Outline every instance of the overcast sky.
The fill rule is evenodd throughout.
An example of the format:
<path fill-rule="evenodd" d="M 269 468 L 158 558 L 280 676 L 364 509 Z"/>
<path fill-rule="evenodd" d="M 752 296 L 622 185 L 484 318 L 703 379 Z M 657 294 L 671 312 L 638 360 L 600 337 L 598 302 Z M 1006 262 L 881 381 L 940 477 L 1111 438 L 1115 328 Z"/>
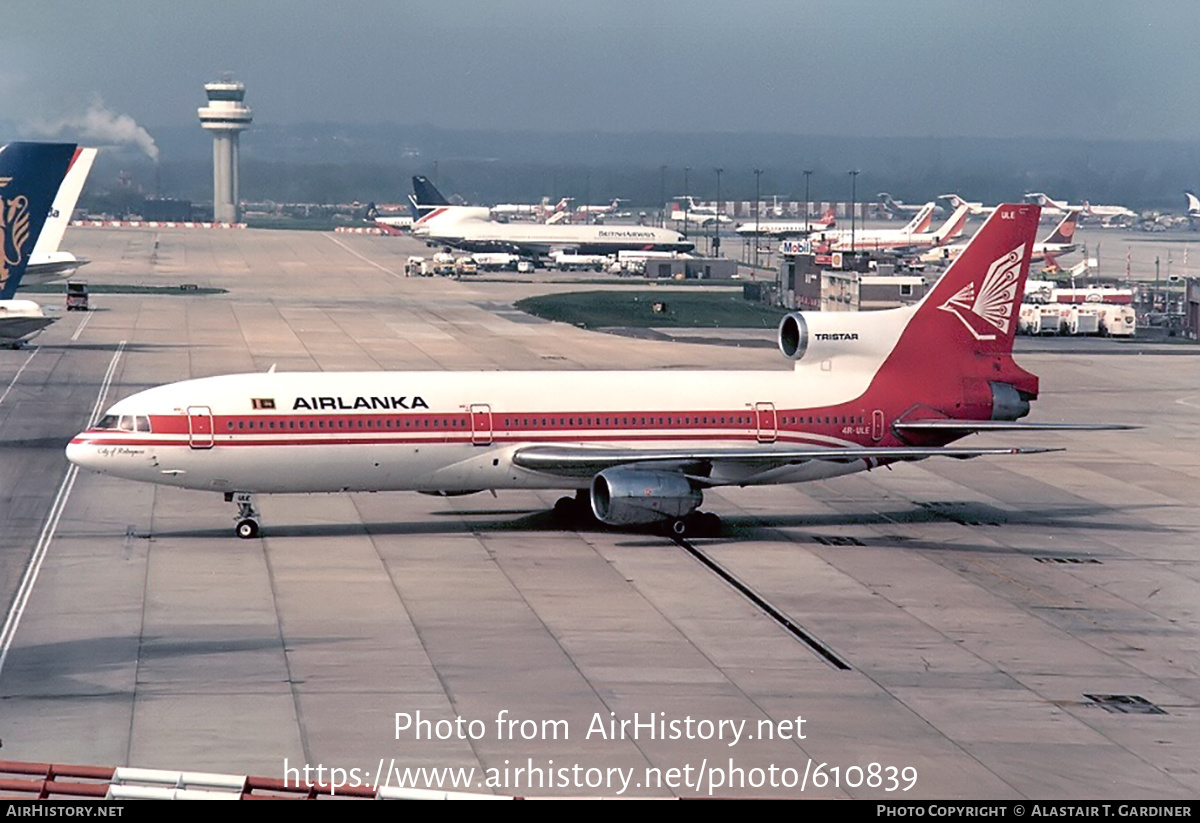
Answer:
<path fill-rule="evenodd" d="M 247 99 L 260 123 L 321 121 L 422 123 L 451 128 L 635 131 L 767 132 L 870 136 L 1031 136 L 1106 139 L 1200 139 L 1200 3 L 1195 0 L 1124 2 L 1065 0 L 741 0 L 725 2 L 662 0 L 439 0 L 428 2 L 273 0 L 208 2 L 4 0 L 1 38 L 7 58 L 0 69 L 1 120 L 44 124 L 79 116 L 96 101 L 149 127 L 195 122 L 204 83 L 227 69 L 248 85 Z"/>

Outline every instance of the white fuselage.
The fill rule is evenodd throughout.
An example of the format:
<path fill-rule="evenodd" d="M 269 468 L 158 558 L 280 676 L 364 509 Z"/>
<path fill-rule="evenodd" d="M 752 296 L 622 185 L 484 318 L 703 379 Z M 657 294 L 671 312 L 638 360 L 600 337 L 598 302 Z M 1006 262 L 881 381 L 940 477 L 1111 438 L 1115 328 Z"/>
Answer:
<path fill-rule="evenodd" d="M 1086 217 L 1096 218 L 1104 222 L 1119 220 L 1133 220 L 1138 217 L 1137 213 L 1127 207 L 1116 205 L 1093 205 L 1087 202 L 1075 206 L 1065 201 L 1056 201 L 1042 193 L 1033 193 L 1027 196 L 1043 205 L 1042 217 L 1055 216 L 1077 211 Z"/>
<path fill-rule="evenodd" d="M 86 468 L 130 479 L 195 489 L 263 493 L 408 490 L 454 492 L 510 488 L 587 488 L 591 475 L 571 479 L 514 466 L 512 454 L 523 446 L 556 444 L 671 449 L 837 447 L 876 445 L 883 436 L 882 420 L 903 410 L 864 408 L 859 402 L 889 348 L 864 338 L 860 345 L 822 344 L 842 354 L 779 371 L 288 373 L 246 374 L 197 379 L 151 389 L 118 402 L 108 411 L 106 428 L 93 428 L 78 435 L 68 448 L 68 459 Z M 798 482 L 871 468 L 866 460 L 847 463 L 816 462 L 774 468 L 731 462 L 713 466 L 711 485 Z M 893 342 L 912 315 L 906 310 L 875 314 L 888 320 L 874 337 L 880 344 Z"/>
<path fill-rule="evenodd" d="M 925 232 L 911 232 L 900 230 L 860 230 L 853 232 L 845 229 L 833 232 L 817 232 L 810 235 L 810 241 L 819 246 L 825 246 L 832 251 L 875 251 L 909 249 L 928 249 L 939 245 L 946 239 L 937 233 Z"/>
<path fill-rule="evenodd" d="M 735 230 L 739 235 L 762 235 L 780 237 L 788 237 L 807 236 L 814 233 L 826 230 L 829 224 L 815 219 L 807 222 L 803 221 L 761 221 L 757 223 L 750 222 L 739 225 Z"/>
<path fill-rule="evenodd" d="M 1053 257 L 1068 254 L 1076 250 L 1077 245 L 1073 243 L 1059 243 L 1039 242 L 1032 245 L 1031 262 L 1043 262 L 1048 256 Z M 967 243 L 962 243 L 937 247 L 920 255 L 919 259 L 925 262 L 936 262 L 944 260 L 954 260 L 966 247 Z"/>
<path fill-rule="evenodd" d="M 429 241 L 475 252 L 514 252 L 530 254 L 548 254 L 556 250 L 574 249 L 580 253 L 609 254 L 628 249 L 689 251 L 695 246 L 676 231 L 642 226 L 577 226 L 533 223 L 498 223 L 489 219 L 490 210 L 478 207 L 441 207 L 414 224 L 413 234 Z"/>

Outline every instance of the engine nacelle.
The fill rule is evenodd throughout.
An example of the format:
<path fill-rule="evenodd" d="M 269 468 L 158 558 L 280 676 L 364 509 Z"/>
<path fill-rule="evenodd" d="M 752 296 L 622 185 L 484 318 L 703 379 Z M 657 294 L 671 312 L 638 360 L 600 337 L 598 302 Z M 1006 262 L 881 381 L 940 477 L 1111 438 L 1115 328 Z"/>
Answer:
<path fill-rule="evenodd" d="M 591 484 L 590 498 L 593 514 L 602 523 L 618 526 L 648 524 L 663 520 L 683 517 L 697 508 L 702 502 L 702 492 L 692 486 L 688 480 L 680 474 L 629 469 L 606 469 L 595 476 Z"/>
<path fill-rule="evenodd" d="M 996 421 L 1015 421 L 1029 414 L 1031 396 L 1024 393 L 1009 383 L 980 380 L 969 380 L 964 382 L 964 400 L 967 412 L 977 418 L 984 418 Z"/>
<path fill-rule="evenodd" d="M 784 356 L 793 361 L 798 361 L 806 357 L 823 360 L 838 354 L 864 354 L 867 349 L 878 341 L 868 339 L 869 335 L 860 334 L 860 326 L 865 329 L 858 312 L 792 312 L 784 317 L 778 328 L 778 345 Z"/>
<path fill-rule="evenodd" d="M 1027 415 L 1030 410 L 1029 399 L 1013 386 L 1007 383 L 989 382 L 992 402 L 991 420 L 1014 421 Z"/>
<path fill-rule="evenodd" d="M 778 344 L 781 351 L 788 359 L 797 361 L 803 358 L 807 351 L 809 340 L 808 324 L 804 314 L 799 311 L 787 314 L 780 323 L 778 331 Z"/>

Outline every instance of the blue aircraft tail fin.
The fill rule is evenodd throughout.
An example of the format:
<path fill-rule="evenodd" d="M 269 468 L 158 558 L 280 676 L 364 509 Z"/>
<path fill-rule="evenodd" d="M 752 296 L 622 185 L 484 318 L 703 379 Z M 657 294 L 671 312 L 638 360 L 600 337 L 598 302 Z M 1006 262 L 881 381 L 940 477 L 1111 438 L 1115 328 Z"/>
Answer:
<path fill-rule="evenodd" d="M 412 180 L 413 190 L 417 204 L 422 207 L 427 206 L 447 206 L 451 204 L 431 182 L 425 176 L 414 176 Z"/>
<path fill-rule="evenodd" d="M 0 255 L 0 300 L 12 299 L 28 264 L 29 259 L 75 151 L 75 144 L 13 142 L 0 147 L 0 229 L 3 251 Z"/>

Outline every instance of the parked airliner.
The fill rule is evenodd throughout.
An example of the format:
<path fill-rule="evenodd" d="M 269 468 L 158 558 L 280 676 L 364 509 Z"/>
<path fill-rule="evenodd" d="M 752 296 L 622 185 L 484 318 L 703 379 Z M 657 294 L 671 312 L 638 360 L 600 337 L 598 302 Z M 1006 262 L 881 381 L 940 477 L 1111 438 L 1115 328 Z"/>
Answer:
<path fill-rule="evenodd" d="M 803 482 L 936 456 L 962 458 L 1041 451 L 1045 448 L 948 445 L 972 432 L 1073 427 L 1069 423 L 1020 423 L 1038 394 L 1038 378 L 1013 362 L 1012 343 L 1040 209 L 1025 204 L 1000 206 L 925 299 L 913 306 L 868 313 L 796 312 L 784 317 L 778 343 L 795 371 L 628 371 L 253 373 L 189 380 L 142 391 L 114 404 L 94 426 L 74 436 L 66 450 L 70 461 L 87 469 L 133 480 L 221 493 L 238 505 L 236 534 L 249 539 L 260 532 L 252 494 L 404 490 L 449 494 L 506 489 L 574 489 L 576 499 L 564 498 L 556 508 L 586 510 L 600 522 L 618 526 L 663 524 L 676 534 L 713 528 L 716 516 L 698 513 L 705 488 Z"/>
<path fill-rule="evenodd" d="M 56 320 L 46 315 L 35 301 L 14 299 L 14 295 L 29 264 L 34 249 L 76 148 L 75 144 L 58 144 L 13 142 L 0 148 L 0 233 L 2 237 L 3 253 L 0 257 L 0 344 L 16 347 Z"/>
<path fill-rule="evenodd" d="M 1034 243 L 1031 255 L 1031 263 L 1046 262 L 1051 265 L 1056 265 L 1056 257 L 1076 251 L 1077 245 L 1073 239 L 1080 214 L 1079 210 L 1072 210 L 1059 222 L 1045 240 Z M 968 245 L 965 243 L 936 247 L 920 255 L 918 259 L 924 262 L 950 261 L 956 259 Z"/>
<path fill-rule="evenodd" d="M 702 229 L 714 222 L 721 224 L 731 223 L 732 219 L 722 212 L 718 212 L 715 206 L 698 206 L 691 196 L 677 197 L 671 204 L 670 219 L 676 222 L 694 224 Z"/>
<path fill-rule="evenodd" d="M 916 214 L 921 212 L 925 208 L 927 204 L 920 205 L 903 203 L 892 198 L 890 194 L 886 192 L 881 192 L 877 195 L 881 210 L 894 217 L 899 217 L 908 214 Z M 934 204 L 934 217 L 944 212 L 941 207 Z"/>
<path fill-rule="evenodd" d="M 816 232 L 831 230 L 836 224 L 836 216 L 833 208 L 829 206 L 820 218 L 813 218 L 807 221 L 799 220 L 788 220 L 784 221 L 776 220 L 743 223 L 734 230 L 741 236 L 753 235 L 768 236 L 781 238 L 798 237 L 805 237 Z"/>
<path fill-rule="evenodd" d="M 569 213 L 573 199 L 565 197 L 560 199 L 557 204 L 551 204 L 548 197 L 543 197 L 540 204 L 498 204 L 489 208 L 493 217 L 501 220 L 518 219 L 527 219 L 545 222 L 553 216 L 563 213 Z"/>
<path fill-rule="evenodd" d="M 959 236 L 962 232 L 969 216 L 968 206 L 959 207 L 936 231 L 927 231 L 932 219 L 934 205 L 932 201 L 904 227 L 897 230 L 851 230 L 823 231 L 810 235 L 810 240 L 819 248 L 823 247 L 831 251 L 908 251 L 916 249 L 926 249 L 939 246 Z"/>
<path fill-rule="evenodd" d="M 614 254 L 623 250 L 688 252 L 695 247 L 679 233 L 665 229 L 633 225 L 602 226 L 598 225 L 573 226 L 543 223 L 501 223 L 493 221 L 488 207 L 451 206 L 446 199 L 425 177 L 413 177 L 414 192 L 410 199 L 414 213 L 413 234 L 433 245 L 444 245 L 472 252 L 506 252 L 539 257 L 562 251 L 584 254 Z"/>
<path fill-rule="evenodd" d="M 981 201 L 966 201 L 955 193 L 940 195 L 939 199 L 947 199 L 953 209 L 957 209 L 963 206 L 967 206 L 971 215 L 983 215 L 990 214 L 995 210 L 996 206 L 984 206 Z"/>
<path fill-rule="evenodd" d="M 1051 215 L 1064 214 L 1073 211 L 1080 211 L 1083 216 L 1097 219 L 1105 225 L 1127 224 L 1137 219 L 1138 214 L 1127 207 L 1116 205 L 1091 205 L 1086 199 L 1081 205 L 1072 205 L 1065 201 L 1058 201 L 1041 192 L 1031 192 L 1026 194 L 1027 200 L 1039 203 L 1043 209 L 1043 213 Z"/>

